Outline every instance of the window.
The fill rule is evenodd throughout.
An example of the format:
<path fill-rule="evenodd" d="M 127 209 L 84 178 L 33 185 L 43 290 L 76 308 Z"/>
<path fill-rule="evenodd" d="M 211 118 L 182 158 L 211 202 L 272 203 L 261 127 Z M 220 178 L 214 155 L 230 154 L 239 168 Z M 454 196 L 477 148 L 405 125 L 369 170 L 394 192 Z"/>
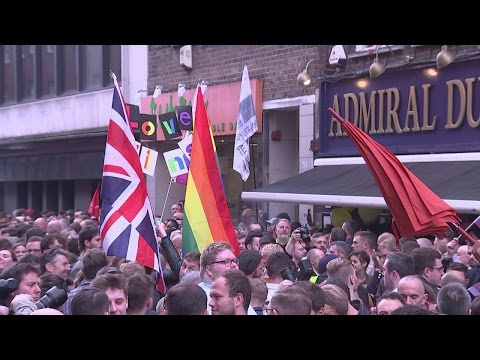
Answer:
<path fill-rule="evenodd" d="M 121 45 L 0 45 L 0 59 L 3 58 L 3 63 L 0 62 L 0 105 L 9 104 L 19 102 L 64 95 L 69 95 L 84 91 L 89 91 L 113 86 L 108 73 L 110 69 L 121 79 Z"/>
<path fill-rule="evenodd" d="M 112 70 L 116 75 L 119 80 L 121 79 L 121 45 L 110 45 L 108 48 L 108 58 L 106 70 L 106 74 L 109 82 L 111 82 L 109 76 L 109 70 Z"/>
<path fill-rule="evenodd" d="M 55 95 L 54 76 L 54 56 L 53 45 L 41 45 L 41 64 L 40 68 L 41 76 L 41 97 L 52 97 Z"/>
<path fill-rule="evenodd" d="M 3 103 L 9 103 L 15 101 L 15 76 L 14 57 L 15 45 L 6 45 L 2 48 L 4 48 L 4 53 L 3 76 Z"/>
<path fill-rule="evenodd" d="M 77 61 L 77 45 L 64 45 L 59 47 L 59 51 L 61 54 L 62 59 L 59 64 L 62 81 L 60 88 L 60 94 L 70 93 L 77 90 L 77 70 L 76 72 L 78 62 Z"/>
<path fill-rule="evenodd" d="M 34 58 L 35 51 L 32 52 L 32 46 L 28 45 L 22 45 L 21 48 L 21 58 L 20 71 L 21 85 L 20 90 L 22 99 L 33 99 L 35 95 L 35 83 L 34 78 L 35 56 Z"/>
<path fill-rule="evenodd" d="M 102 52 L 103 50 L 101 45 L 89 45 L 84 47 L 83 56 L 82 62 L 84 67 L 82 74 L 83 74 L 83 87 L 85 90 L 89 90 L 102 87 L 103 80 L 102 75 Z"/>

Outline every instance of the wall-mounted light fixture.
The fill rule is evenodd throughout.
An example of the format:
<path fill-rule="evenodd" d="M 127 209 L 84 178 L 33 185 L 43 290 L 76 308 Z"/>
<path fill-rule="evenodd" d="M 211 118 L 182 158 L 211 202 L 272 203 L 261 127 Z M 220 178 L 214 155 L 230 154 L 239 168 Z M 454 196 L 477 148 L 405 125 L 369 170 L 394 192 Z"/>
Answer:
<path fill-rule="evenodd" d="M 394 58 L 395 57 L 407 61 L 407 63 L 413 60 L 413 57 L 409 55 L 405 56 L 399 56 L 394 53 L 392 49 L 389 45 L 378 45 L 375 51 L 375 58 L 369 69 L 369 72 L 370 78 L 376 78 L 380 76 L 385 72 L 386 68 L 384 64 L 380 62 L 379 63 L 378 53 L 380 48 L 383 47 L 387 47 Z"/>
<path fill-rule="evenodd" d="M 297 83 L 301 85 L 306 87 L 310 85 L 311 83 L 311 78 L 309 74 L 308 73 L 308 68 L 311 63 L 317 59 L 311 59 L 307 64 L 305 68 L 297 77 Z"/>
<path fill-rule="evenodd" d="M 436 61 L 437 68 L 440 69 L 448 65 L 455 60 L 455 55 L 449 51 L 448 52 L 448 47 L 445 45 L 443 45 L 440 52 L 437 54 Z"/>
<path fill-rule="evenodd" d="M 155 89 L 153 94 L 153 98 L 156 98 L 162 94 L 162 92 L 163 86 L 161 85 L 157 85 Z"/>
<path fill-rule="evenodd" d="M 182 97 L 185 93 L 186 87 L 185 89 L 185 84 L 180 84 L 182 83 L 178 84 L 178 88 L 177 93 L 178 97 Z"/>

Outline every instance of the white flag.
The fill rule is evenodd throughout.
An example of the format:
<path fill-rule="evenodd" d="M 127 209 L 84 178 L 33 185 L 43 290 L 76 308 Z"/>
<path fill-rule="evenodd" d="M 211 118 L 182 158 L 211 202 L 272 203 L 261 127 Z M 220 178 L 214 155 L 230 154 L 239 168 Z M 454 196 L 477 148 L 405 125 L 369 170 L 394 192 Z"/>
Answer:
<path fill-rule="evenodd" d="M 143 172 L 148 175 L 153 176 L 155 172 L 156 165 L 158 156 L 158 152 L 152 149 L 142 146 L 141 149 L 140 158 L 140 162 L 142 166 Z"/>
<path fill-rule="evenodd" d="M 255 110 L 251 90 L 247 66 L 245 65 L 242 78 L 239 106 L 239 113 L 237 121 L 236 136 L 235 141 L 234 152 L 233 169 L 238 172 L 239 172 L 242 177 L 243 181 L 247 180 L 250 174 L 249 165 L 250 157 L 249 138 L 258 130 Z"/>

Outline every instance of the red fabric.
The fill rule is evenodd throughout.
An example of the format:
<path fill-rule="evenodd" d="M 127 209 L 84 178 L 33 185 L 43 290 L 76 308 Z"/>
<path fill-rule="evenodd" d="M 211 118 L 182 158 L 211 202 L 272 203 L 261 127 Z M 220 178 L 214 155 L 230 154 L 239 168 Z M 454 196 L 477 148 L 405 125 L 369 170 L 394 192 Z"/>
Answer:
<path fill-rule="evenodd" d="M 333 109 L 327 109 L 342 125 L 364 159 L 377 184 L 394 219 L 400 237 L 443 233 L 450 230 L 448 222 L 458 223 L 460 220 L 455 211 L 432 191 L 407 168 L 401 163 L 395 155 L 353 124 L 340 117 Z"/>
<path fill-rule="evenodd" d="M 92 198 L 89 206 L 88 213 L 92 216 L 97 218 L 98 219 L 100 215 L 100 185 L 98 185 Z"/>

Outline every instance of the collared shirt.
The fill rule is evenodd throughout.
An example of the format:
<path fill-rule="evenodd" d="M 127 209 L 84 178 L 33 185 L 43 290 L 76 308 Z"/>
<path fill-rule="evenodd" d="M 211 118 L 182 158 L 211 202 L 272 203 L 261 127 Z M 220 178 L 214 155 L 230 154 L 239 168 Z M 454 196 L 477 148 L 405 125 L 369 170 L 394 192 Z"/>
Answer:
<path fill-rule="evenodd" d="M 92 281 L 93 280 L 89 280 L 83 279 L 77 287 L 73 289 L 68 293 L 66 302 L 63 306 L 64 314 L 67 315 L 72 315 L 71 312 L 71 304 L 74 296 L 80 292 L 82 290 L 89 287 Z"/>

